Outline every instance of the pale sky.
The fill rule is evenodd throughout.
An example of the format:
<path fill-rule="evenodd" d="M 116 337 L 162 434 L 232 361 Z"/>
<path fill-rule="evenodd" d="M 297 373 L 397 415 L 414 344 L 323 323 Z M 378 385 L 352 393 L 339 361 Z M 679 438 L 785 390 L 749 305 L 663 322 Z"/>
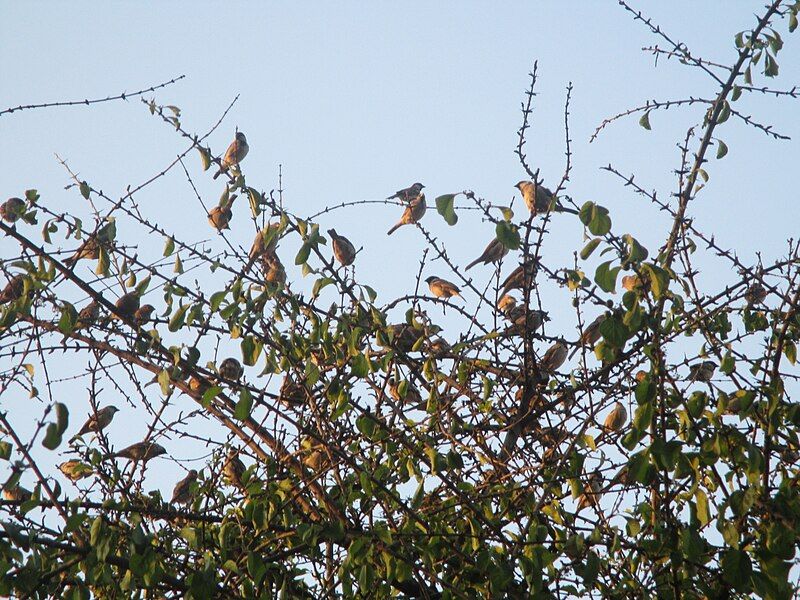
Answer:
<path fill-rule="evenodd" d="M 0 25 L 0 109 L 21 104 L 100 97 L 134 91 L 185 74 L 187 78 L 155 94 L 156 103 L 180 106 L 185 128 L 203 134 L 238 93 L 240 99 L 210 141 L 216 154 L 224 151 L 237 126 L 247 134 L 251 149 L 244 165 L 249 185 L 266 190 L 277 187 L 278 164 L 283 166 L 286 206 L 297 215 L 310 215 L 329 205 L 362 199 L 381 199 L 417 180 L 425 184 L 430 204 L 436 195 L 468 189 L 493 202 L 507 205 L 515 195 L 514 184 L 525 176 L 513 153 L 523 97 L 532 63 L 538 59 L 540 78 L 527 154 L 547 184 L 556 185 L 564 166 L 563 102 L 567 83 L 574 85 L 570 127 L 574 168 L 567 192 L 579 202 L 594 200 L 610 209 L 615 233 L 632 233 L 654 253 L 662 241 L 669 221 L 599 168 L 610 163 L 664 197 L 675 190 L 678 148 L 687 128 L 702 121 L 703 106 L 652 114 L 650 133 L 637 125 L 638 116 L 613 124 L 591 145 L 587 140 L 602 119 L 648 100 L 714 96 L 714 83 L 697 70 L 641 52 L 642 46 L 666 45 L 611 0 L 590 2 L 328 3 L 4 3 Z M 92 106 L 25 111 L 0 117 L 0 200 L 36 187 L 49 207 L 89 214 L 77 190 L 63 191 L 70 178 L 55 158 L 55 152 L 90 183 L 115 198 L 167 166 L 187 144 L 135 99 Z M 688 212 L 700 229 L 713 230 L 722 247 L 735 246 L 746 264 L 761 250 L 767 263 L 785 253 L 785 238 L 796 236 L 800 213 L 793 182 L 800 159 L 800 125 L 798 100 L 744 96 L 736 108 L 793 139 L 780 143 L 732 118 L 716 131 L 730 148 L 727 158 L 709 161 L 710 183 Z M 321 230 L 332 226 L 364 249 L 357 263 L 358 278 L 379 290 L 379 302 L 407 293 L 416 275 L 422 246 L 420 234 L 408 226 L 387 239 L 386 230 L 399 218 L 400 208 L 372 204 L 320 217 Z M 760 2 L 694 2 L 635 3 L 675 39 L 685 42 L 695 55 L 726 64 L 735 60 L 734 33 L 753 26 Z M 136 197 L 143 213 L 189 241 L 214 237 L 179 168 Z M 478 255 L 494 234 L 492 226 L 465 212 L 456 228 L 451 228 L 431 209 L 424 220 L 462 266 Z M 571 265 L 571 251 L 583 246 L 583 231 L 577 220 L 556 215 L 544 255 L 555 266 Z M 800 82 L 800 40 L 777 25 L 787 45 L 778 57 L 782 76 L 767 84 L 784 89 Z M 700 256 L 703 281 L 716 290 L 736 277 L 725 264 Z M 556 326 L 575 331 L 564 289 L 545 292 Z M 206 203 L 215 204 L 222 186 L 201 172 L 195 152 L 187 163 Z M 254 232 L 243 203 L 232 224 L 232 239 L 248 247 Z M 113 436 L 119 447 L 138 439 L 121 428 Z M 133 239 L 159 255 L 162 239 Z M 485 282 L 492 270 L 484 266 L 469 272 Z M 72 430 L 85 413 L 85 406 L 77 403 Z M 14 251 L 6 240 L 0 240 L 0 256 Z M 286 265 L 293 265 L 293 248 L 281 254 Z M 425 273 L 447 275 L 436 262 Z"/>

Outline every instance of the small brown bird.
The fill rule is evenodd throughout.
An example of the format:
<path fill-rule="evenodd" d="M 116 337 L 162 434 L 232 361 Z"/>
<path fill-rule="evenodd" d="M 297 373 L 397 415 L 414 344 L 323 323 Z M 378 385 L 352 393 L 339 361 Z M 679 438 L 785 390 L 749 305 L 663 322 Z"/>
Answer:
<path fill-rule="evenodd" d="M 426 201 L 424 193 L 420 193 L 418 196 L 412 197 L 401 218 L 388 232 L 387 235 L 391 235 L 395 231 L 402 226 L 408 224 L 414 224 L 421 220 L 426 211 Z"/>
<path fill-rule="evenodd" d="M 389 199 L 394 199 L 396 198 L 406 202 L 410 202 L 413 199 L 420 195 L 421 191 L 425 186 L 420 183 L 415 183 L 407 188 L 398 191 L 393 195 L 386 198 Z"/>
<path fill-rule="evenodd" d="M 527 321 L 525 307 L 517 305 L 506 314 L 506 318 L 513 324 L 506 330 L 506 335 L 521 335 L 526 329 L 531 332 L 535 332 L 541 328 L 545 322 L 550 320 L 547 312 L 542 310 L 527 310 Z"/>
<path fill-rule="evenodd" d="M 15 197 L 11 197 L 0 205 L 0 219 L 9 223 L 14 223 L 25 213 L 25 203 L 22 199 Z"/>
<path fill-rule="evenodd" d="M 232 218 L 232 207 L 235 196 L 228 201 L 212 208 L 208 215 L 208 222 L 219 232 L 229 228 L 229 223 Z"/>
<path fill-rule="evenodd" d="M 620 402 L 616 402 L 610 413 L 607 416 L 604 421 L 603 428 L 607 433 L 616 432 L 622 429 L 627 421 L 627 411 L 624 405 Z"/>
<path fill-rule="evenodd" d="M 555 198 L 553 192 L 541 185 L 538 185 L 533 182 L 524 180 L 519 182 L 514 186 L 519 190 L 528 209 L 534 215 L 549 212 L 554 206 Z"/>
<path fill-rule="evenodd" d="M 468 270 L 479 263 L 487 264 L 500 261 L 508 252 L 508 249 L 499 239 L 495 238 L 488 244 L 481 255 L 476 259 L 466 266 L 465 271 Z"/>
<path fill-rule="evenodd" d="M 140 306 L 140 299 L 137 293 L 135 292 L 129 292 L 120 297 L 115 303 L 115 306 L 117 310 L 117 316 L 127 320 L 132 320 Z"/>
<path fill-rule="evenodd" d="M 332 250 L 335 257 L 343 266 L 349 266 L 354 262 L 356 255 L 356 250 L 354 246 L 346 237 L 338 235 L 334 229 L 329 229 L 327 233 L 331 236 L 332 242 Z"/>
<path fill-rule="evenodd" d="M 23 275 L 17 275 L 8 280 L 6 285 L 0 293 L 0 305 L 15 301 L 23 295 L 25 279 Z"/>
<path fill-rule="evenodd" d="M 99 432 L 106 428 L 112 421 L 119 409 L 113 405 L 109 405 L 98 410 L 89 416 L 79 431 L 73 437 L 71 441 L 89 432 Z"/>
<path fill-rule="evenodd" d="M 717 368 L 717 364 L 713 361 L 709 360 L 705 360 L 700 363 L 690 366 L 689 381 L 710 382 Z"/>
<path fill-rule="evenodd" d="M 242 477 L 245 472 L 246 468 L 244 464 L 240 459 L 236 450 L 231 448 L 228 453 L 223 466 L 223 475 L 229 484 L 241 489 L 243 485 Z"/>
<path fill-rule="evenodd" d="M 2 494 L 4 499 L 8 501 L 26 502 L 31 499 L 32 495 L 31 491 L 21 486 L 18 485 L 12 488 L 5 487 Z"/>
<path fill-rule="evenodd" d="M 89 303 L 89 304 L 82 308 L 78 315 L 76 323 L 76 329 L 90 326 L 97 322 L 100 314 L 100 306 L 97 302 L 93 301 Z"/>
<path fill-rule="evenodd" d="M 754 305 L 763 303 L 767 296 L 767 291 L 761 283 L 756 282 L 749 286 L 744 295 L 748 307 L 752 307 Z"/>
<path fill-rule="evenodd" d="M 96 236 L 90 234 L 83 242 L 72 256 L 65 259 L 64 264 L 69 267 L 73 266 L 80 260 L 84 258 L 95 260 L 99 258 L 101 245 Z"/>
<path fill-rule="evenodd" d="M 431 276 L 424 280 L 428 283 L 431 293 L 437 298 L 448 299 L 454 297 L 460 297 L 460 289 L 454 284 L 444 279 L 435 276 Z"/>
<path fill-rule="evenodd" d="M 324 445 L 310 436 L 305 436 L 300 445 L 303 456 L 302 461 L 305 466 L 314 472 L 318 473 L 326 468 L 330 464 Z"/>
<path fill-rule="evenodd" d="M 604 312 L 588 325 L 584 329 L 578 341 L 569 356 L 570 359 L 582 346 L 593 347 L 601 337 L 600 327 L 608 315 Z"/>
<path fill-rule="evenodd" d="M 277 248 L 278 240 L 278 232 L 280 228 L 280 223 L 273 223 L 266 226 L 258 232 L 256 236 L 249 252 L 248 261 L 244 270 L 249 270 L 255 261 L 262 257 L 274 255 Z"/>
<path fill-rule="evenodd" d="M 230 381 L 237 381 L 242 377 L 244 370 L 240 362 L 236 358 L 230 357 L 223 360 L 218 367 L 218 373 L 222 379 Z"/>
<path fill-rule="evenodd" d="M 221 174 L 226 173 L 232 166 L 238 166 L 248 153 L 249 147 L 244 133 L 237 131 L 235 135 L 235 139 L 231 143 L 227 149 L 225 154 L 222 159 L 220 168 L 217 173 L 212 178 L 217 179 Z"/>
<path fill-rule="evenodd" d="M 284 267 L 277 255 L 267 255 L 262 262 L 265 282 L 273 285 L 282 286 L 286 281 L 286 272 Z"/>
<path fill-rule="evenodd" d="M 596 471 L 590 475 L 584 489 L 584 493 L 579 496 L 576 514 L 590 505 L 597 506 L 601 495 L 602 477 L 600 473 Z"/>
<path fill-rule="evenodd" d="M 115 458 L 122 458 L 137 462 L 141 461 L 146 462 L 160 455 L 166 454 L 166 449 L 157 443 L 150 441 L 143 441 L 131 445 L 111 455 Z"/>
<path fill-rule="evenodd" d="M 75 482 L 88 477 L 92 475 L 93 471 L 90 465 L 84 463 L 79 460 L 74 459 L 61 463 L 58 467 L 63 474 L 72 481 Z"/>
<path fill-rule="evenodd" d="M 198 394 L 204 394 L 211 384 L 205 380 L 195 375 L 192 375 L 189 380 L 188 386 L 191 391 Z"/>
<path fill-rule="evenodd" d="M 190 504 L 193 498 L 193 487 L 197 479 L 198 473 L 196 470 L 192 469 L 188 473 L 186 477 L 178 482 L 174 487 L 172 497 L 170 502 L 173 504 Z"/>
<path fill-rule="evenodd" d="M 524 290 L 525 286 L 530 287 L 538 267 L 538 261 L 531 257 L 527 257 L 524 262 L 516 267 L 501 284 L 501 293 L 506 294 L 514 289 Z"/>
<path fill-rule="evenodd" d="M 539 368 L 542 373 L 551 373 L 557 370 L 567 359 L 567 347 L 563 339 L 559 339 L 550 346 L 545 353 L 539 363 Z"/>
<path fill-rule="evenodd" d="M 638 370 L 635 374 L 634 379 L 638 382 L 642 382 L 646 378 L 648 374 L 646 371 L 642 370 Z"/>
<path fill-rule="evenodd" d="M 305 404 L 307 398 L 307 394 L 305 386 L 298 383 L 290 376 L 286 375 L 283 380 L 279 392 L 279 402 L 285 406 L 294 407 L 300 406 Z"/>
<path fill-rule="evenodd" d="M 515 297 L 509 294 L 504 294 L 498 302 L 497 307 L 500 312 L 505 315 L 509 315 L 513 311 L 517 305 L 517 301 Z"/>
<path fill-rule="evenodd" d="M 401 395 L 400 390 L 400 384 L 403 382 L 399 382 L 393 377 L 391 377 L 388 382 L 390 396 L 395 400 L 411 406 L 414 408 L 418 408 L 422 405 L 424 409 L 423 399 L 417 387 L 409 381 L 406 386 L 404 396 Z"/>
<path fill-rule="evenodd" d="M 134 312 L 133 321 L 137 326 L 143 326 L 150 322 L 152 314 L 155 310 L 154 306 L 150 304 L 143 305 Z"/>
<path fill-rule="evenodd" d="M 443 356 L 449 353 L 452 349 L 450 344 L 444 339 L 440 337 L 436 337 L 428 343 L 428 349 L 431 354 L 438 357 Z"/>

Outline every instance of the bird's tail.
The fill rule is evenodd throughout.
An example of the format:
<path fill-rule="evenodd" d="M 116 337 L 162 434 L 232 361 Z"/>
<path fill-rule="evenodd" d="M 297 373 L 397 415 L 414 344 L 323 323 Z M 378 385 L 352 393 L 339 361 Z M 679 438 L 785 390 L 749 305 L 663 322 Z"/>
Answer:
<path fill-rule="evenodd" d="M 471 268 L 483 260 L 481 256 L 473 261 L 465 267 L 465 271 L 469 270 Z"/>
<path fill-rule="evenodd" d="M 391 228 L 387 233 L 387 235 L 390 235 L 400 227 L 405 224 L 401 221 L 400 221 Z"/>
<path fill-rule="evenodd" d="M 76 264 L 78 259 L 77 255 L 66 258 L 63 262 L 66 266 L 70 268 Z"/>
<path fill-rule="evenodd" d="M 569 354 L 568 356 L 568 360 L 571 360 L 581 347 L 581 345 L 580 344 L 576 344 L 576 345 Z"/>
<path fill-rule="evenodd" d="M 216 180 L 224 171 L 221 167 L 213 176 L 213 179 Z"/>

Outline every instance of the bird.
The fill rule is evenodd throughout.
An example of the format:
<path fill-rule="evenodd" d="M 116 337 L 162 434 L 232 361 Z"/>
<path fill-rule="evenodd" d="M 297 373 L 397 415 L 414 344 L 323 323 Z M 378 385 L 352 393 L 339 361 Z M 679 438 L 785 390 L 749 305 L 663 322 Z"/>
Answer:
<path fill-rule="evenodd" d="M 0 305 L 15 301 L 23 295 L 25 280 L 24 275 L 17 275 L 8 280 L 6 285 L 0 293 Z"/>
<path fill-rule="evenodd" d="M 602 482 L 602 477 L 598 471 L 594 471 L 589 477 L 584 489 L 583 493 L 579 496 L 576 514 L 582 510 L 582 509 L 592 505 L 596 506 L 599 500 Z"/>
<path fill-rule="evenodd" d="M 76 482 L 92 475 L 93 471 L 91 466 L 76 459 L 72 459 L 58 465 L 58 469 L 68 478 L 72 481 Z"/>
<path fill-rule="evenodd" d="M 223 360 L 218 367 L 218 373 L 222 379 L 230 381 L 238 381 L 242 376 L 244 371 L 240 362 L 236 358 L 230 357 Z"/>
<path fill-rule="evenodd" d="M 305 466 L 314 472 L 319 472 L 325 469 L 328 465 L 329 461 L 323 444 L 310 436 L 306 436 L 302 440 L 300 445 L 303 455 L 302 461 Z"/>
<path fill-rule="evenodd" d="M 415 408 L 419 408 L 421 405 L 424 406 L 422 397 L 417 387 L 409 381 L 405 387 L 405 395 L 401 394 L 400 386 L 402 382 L 397 381 L 394 377 L 391 377 L 388 382 L 390 396 L 396 401 L 406 403 Z"/>
<path fill-rule="evenodd" d="M 220 168 L 212 179 L 217 179 L 221 174 L 225 173 L 233 166 L 238 166 L 241 161 L 245 158 L 249 150 L 249 146 L 247 142 L 244 132 L 236 131 L 235 138 L 228 147 L 225 154 L 222 159 Z"/>
<path fill-rule="evenodd" d="M 500 261 L 509 251 L 507 247 L 498 239 L 494 238 L 486 247 L 481 255 L 476 259 L 466 266 L 465 271 L 468 270 L 479 263 L 487 264 Z"/>
<path fill-rule="evenodd" d="M 709 360 L 705 360 L 697 364 L 690 366 L 689 381 L 710 382 L 718 365 L 713 361 Z"/>
<path fill-rule="evenodd" d="M 144 304 L 134 312 L 133 321 L 136 325 L 141 327 L 150 322 L 152 314 L 155 310 L 154 306 L 150 304 Z"/>
<path fill-rule="evenodd" d="M 567 347 L 563 339 L 559 339 L 550 346 L 545 353 L 539 363 L 539 369 L 543 372 L 548 373 L 556 371 L 565 361 L 567 357 Z"/>
<path fill-rule="evenodd" d="M 146 440 L 131 445 L 111 455 L 115 458 L 121 458 L 130 460 L 136 462 L 141 461 L 146 462 L 160 455 L 166 454 L 166 450 L 163 446 L 151 441 Z"/>
<path fill-rule="evenodd" d="M 189 380 L 188 386 L 191 391 L 198 394 L 204 394 L 207 389 L 209 389 L 210 385 L 206 380 L 196 375 L 192 375 Z"/>
<path fill-rule="evenodd" d="M 522 264 L 518 265 L 506 278 L 501 284 L 501 294 L 506 294 L 514 289 L 524 290 L 526 287 L 530 287 L 532 283 L 539 262 L 534 257 L 526 257 Z"/>
<path fill-rule="evenodd" d="M 275 255 L 266 256 L 263 261 L 263 266 L 265 282 L 271 284 L 280 286 L 284 284 L 286 280 L 286 272 L 284 267 L 279 258 Z"/>
<path fill-rule="evenodd" d="M 608 433 L 620 431 L 627 421 L 627 411 L 624 405 L 620 402 L 616 402 L 610 413 L 606 417 L 603 424 L 603 429 Z"/>
<path fill-rule="evenodd" d="M 84 258 L 95 260 L 99 258 L 101 245 L 96 236 L 90 234 L 83 242 L 71 257 L 69 257 L 64 260 L 64 264 L 69 267 L 73 266 L 80 260 Z"/>
<path fill-rule="evenodd" d="M 397 191 L 394 195 L 387 197 L 388 200 L 397 198 L 403 201 L 408 202 L 420 195 L 421 191 L 425 186 L 422 184 L 417 182 L 406 188 Z"/>
<path fill-rule="evenodd" d="M 172 497 L 170 502 L 174 504 L 189 504 L 192 500 L 192 489 L 197 479 L 198 472 L 193 469 L 188 472 L 187 476 L 178 482 L 174 487 Z"/>
<path fill-rule="evenodd" d="M 82 308 L 77 317 L 76 324 L 76 329 L 89 326 L 93 324 L 98 320 L 100 313 L 100 305 L 95 301 L 91 301 L 89 304 Z"/>
<path fill-rule="evenodd" d="M 109 405 L 98 410 L 89 416 L 79 431 L 73 437 L 71 441 L 89 432 L 99 432 L 106 428 L 112 421 L 119 409 L 113 405 Z"/>
<path fill-rule="evenodd" d="M 525 307 L 517 305 L 508 311 L 506 318 L 511 322 L 511 326 L 506 329 L 506 335 L 519 335 L 527 330 L 533 332 L 541 328 L 545 322 L 550 320 L 547 312 L 542 310 L 533 310 L 529 309 L 526 311 Z"/>
<path fill-rule="evenodd" d="M 519 190 L 528 209 L 534 216 L 540 213 L 544 213 L 548 212 L 555 207 L 554 202 L 555 197 L 552 191 L 542 185 L 537 184 L 531 181 L 524 180 L 519 182 L 514 186 Z"/>
<path fill-rule="evenodd" d="M 450 344 L 444 339 L 440 337 L 436 337 L 428 343 L 428 348 L 429 352 L 435 356 L 443 356 L 449 353 L 452 349 Z"/>
<path fill-rule="evenodd" d="M 229 223 L 232 218 L 232 206 L 236 196 L 234 196 L 229 200 L 212 208 L 208 215 L 208 222 L 219 232 L 229 228 Z"/>
<path fill-rule="evenodd" d="M 338 235 L 334 229 L 329 229 L 327 233 L 331 236 L 332 242 L 332 250 L 335 257 L 343 266 L 349 266 L 354 262 L 356 255 L 356 250 L 354 246 L 346 237 Z"/>
<path fill-rule="evenodd" d="M 2 494 L 4 499 L 8 501 L 25 502 L 31 499 L 32 495 L 31 491 L 21 486 L 17 485 L 16 486 L 4 488 Z"/>
<path fill-rule="evenodd" d="M 11 197 L 1 204 L 0 205 L 0 219 L 9 223 L 15 223 L 24 213 L 25 207 L 25 203 L 22 199 L 15 197 Z"/>
<path fill-rule="evenodd" d="M 515 297 L 511 295 L 506 293 L 500 298 L 498 302 L 497 307 L 500 312 L 505 315 L 509 315 L 513 311 L 517 305 L 517 301 Z"/>
<path fill-rule="evenodd" d="M 578 341 L 569 356 L 570 359 L 583 346 L 589 346 L 593 347 L 601 337 L 600 327 L 608 315 L 603 313 L 585 327 Z"/>
<path fill-rule="evenodd" d="M 292 377 L 287 374 L 283 380 L 279 392 L 279 402 L 287 406 L 299 406 L 305 404 L 307 394 L 304 386 L 296 382 Z"/>
<path fill-rule="evenodd" d="M 424 332 L 406 323 L 388 325 L 387 327 L 389 346 L 401 352 L 411 352 L 416 343 L 424 334 Z M 379 338 L 379 344 L 385 347 L 385 345 Z"/>
<path fill-rule="evenodd" d="M 436 298 L 447 299 L 454 297 L 460 297 L 460 289 L 453 283 L 436 276 L 430 276 L 425 280 L 428 285 L 431 292 Z"/>
<path fill-rule="evenodd" d="M 390 235 L 400 227 L 407 224 L 414 224 L 421 220 L 426 211 L 426 202 L 425 195 L 421 193 L 420 194 L 412 198 L 409 203 L 399 221 L 393 227 L 388 230 L 387 235 Z"/>
<path fill-rule="evenodd" d="M 278 232 L 280 228 L 280 223 L 273 223 L 266 226 L 258 232 L 250 249 L 246 266 L 245 271 L 249 269 L 256 260 L 264 256 L 270 256 L 274 254 L 276 250 L 278 241 Z"/>
<path fill-rule="evenodd" d="M 766 299 L 767 293 L 766 289 L 761 283 L 755 282 L 748 287 L 744 296 L 748 307 L 752 307 L 753 305 L 760 304 Z"/>
<path fill-rule="evenodd" d="M 223 475 L 229 484 L 239 488 L 243 488 L 243 483 L 242 478 L 246 468 L 244 464 L 238 456 L 238 453 L 235 449 L 231 448 L 228 453 L 223 466 Z"/>
<path fill-rule="evenodd" d="M 116 310 L 116 315 L 121 318 L 128 320 L 134 319 L 136 312 L 140 306 L 140 296 L 134 291 L 122 295 L 115 303 Z"/>

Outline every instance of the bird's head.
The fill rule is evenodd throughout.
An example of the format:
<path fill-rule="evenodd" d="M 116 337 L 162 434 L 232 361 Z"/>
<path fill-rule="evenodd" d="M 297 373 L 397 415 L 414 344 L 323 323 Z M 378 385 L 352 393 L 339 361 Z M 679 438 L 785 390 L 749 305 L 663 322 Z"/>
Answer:
<path fill-rule="evenodd" d="M 415 194 L 419 194 L 419 193 L 425 186 L 419 182 L 415 182 L 411 187 Z"/>
<path fill-rule="evenodd" d="M 116 407 L 112 405 L 109 405 L 106 410 L 112 414 L 112 415 L 119 411 L 120 410 Z"/>
<path fill-rule="evenodd" d="M 525 188 L 531 185 L 531 182 L 524 180 L 517 182 L 514 187 L 521 191 Z"/>
<path fill-rule="evenodd" d="M 237 131 L 235 135 L 237 141 L 241 144 L 246 144 L 247 142 L 246 137 L 244 133 L 240 131 Z"/>
<path fill-rule="evenodd" d="M 433 281 L 437 279 L 437 277 L 435 276 L 430 276 L 425 279 L 426 283 L 430 284 Z"/>
<path fill-rule="evenodd" d="M 329 229 L 327 231 L 330 236 L 335 239 L 337 237 L 338 237 L 336 232 L 335 229 Z"/>

